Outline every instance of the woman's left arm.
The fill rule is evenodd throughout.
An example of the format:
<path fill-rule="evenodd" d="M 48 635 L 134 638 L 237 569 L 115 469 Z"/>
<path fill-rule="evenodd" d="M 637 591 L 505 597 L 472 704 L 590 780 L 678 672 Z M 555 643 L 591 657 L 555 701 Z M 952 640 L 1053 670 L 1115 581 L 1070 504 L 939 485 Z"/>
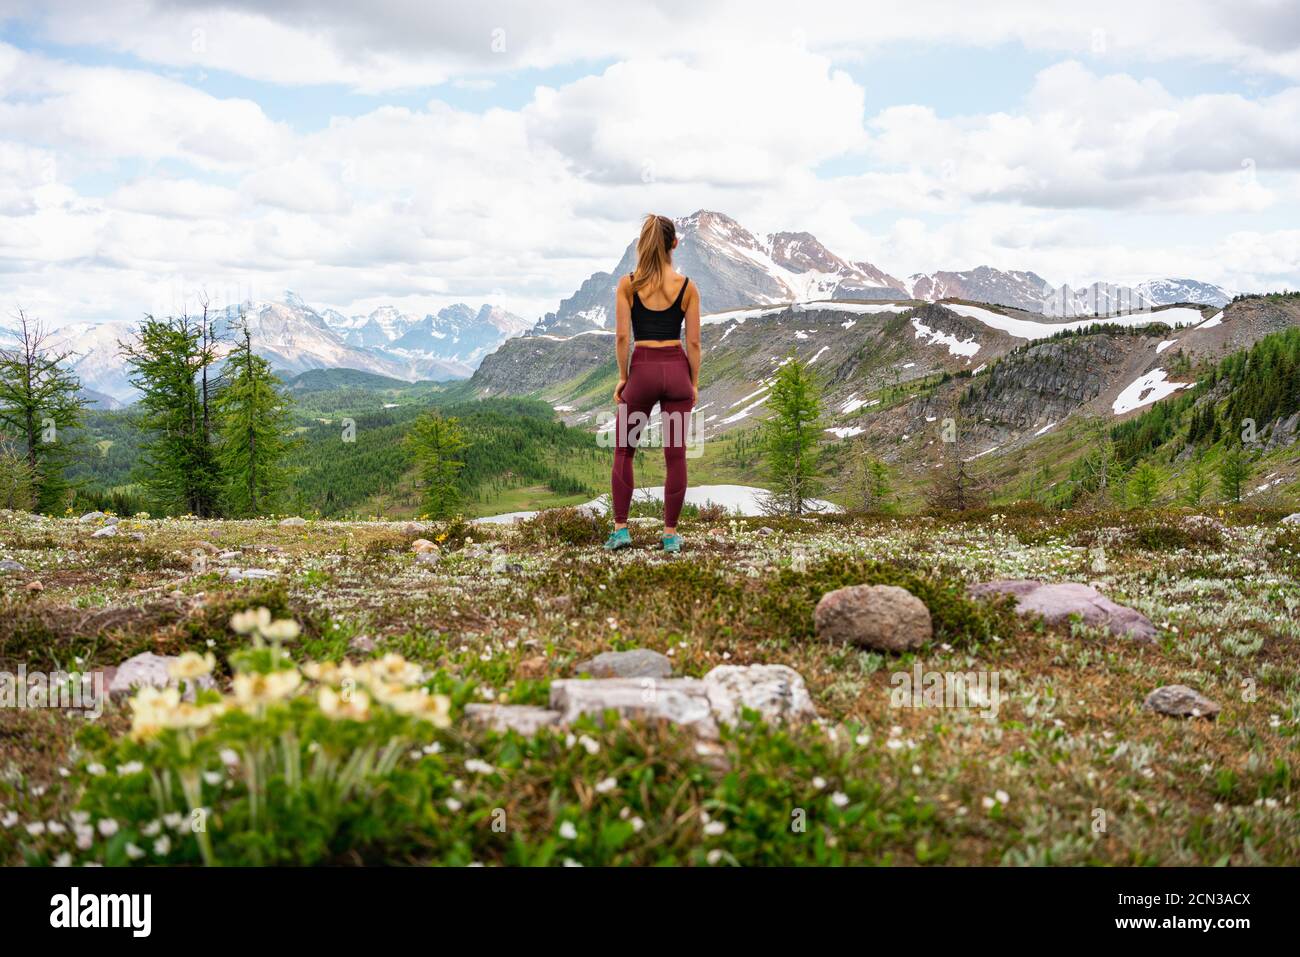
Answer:
<path fill-rule="evenodd" d="M 685 316 L 685 342 L 692 383 L 695 393 L 694 402 L 698 401 L 699 376 L 701 360 L 701 341 L 700 299 L 696 286 L 692 283 L 687 293 Z"/>

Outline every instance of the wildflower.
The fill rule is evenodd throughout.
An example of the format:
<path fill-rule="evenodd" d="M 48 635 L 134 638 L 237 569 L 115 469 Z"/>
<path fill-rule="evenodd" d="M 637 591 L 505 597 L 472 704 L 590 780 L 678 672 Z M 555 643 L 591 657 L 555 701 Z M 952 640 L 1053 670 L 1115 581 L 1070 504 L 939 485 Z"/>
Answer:
<path fill-rule="evenodd" d="M 576 828 L 571 821 L 563 821 L 560 826 L 558 833 L 561 838 L 567 840 L 575 840 L 578 836 Z"/>
<path fill-rule="evenodd" d="M 214 771 L 205 771 L 202 776 L 204 781 L 210 786 L 217 786 L 223 779 L 221 773 Z"/>
<path fill-rule="evenodd" d="M 37 821 L 29 823 L 24 827 L 31 836 L 39 836 L 45 833 L 46 827 L 45 823 Z"/>
<path fill-rule="evenodd" d="M 118 766 L 116 770 L 119 776 L 128 776 L 139 773 L 145 769 L 141 761 L 132 761 Z"/>
<path fill-rule="evenodd" d="M 11 828 L 18 822 L 19 818 L 18 813 L 9 810 L 0 820 L 0 825 L 7 829 Z"/>
<path fill-rule="evenodd" d="M 66 827 L 61 822 L 55 821 L 47 822 L 47 829 L 50 834 L 58 836 L 66 833 Z"/>
<path fill-rule="evenodd" d="M 706 860 L 709 865 L 715 865 L 723 858 L 724 852 L 720 849 L 716 848 L 711 850 L 710 850 L 706 856 Z"/>
<path fill-rule="evenodd" d="M 141 835 L 147 837 L 155 837 L 161 832 L 162 826 L 162 822 L 156 819 L 144 825 L 141 829 Z"/>
<path fill-rule="evenodd" d="M 100 819 L 97 826 L 100 834 L 104 837 L 111 837 L 118 832 L 119 826 L 116 820 L 110 818 Z"/>
<path fill-rule="evenodd" d="M 850 798 L 843 792 L 837 791 L 832 794 L 831 799 L 832 804 L 838 808 L 842 808 L 848 805 Z"/>
<path fill-rule="evenodd" d="M 237 634 L 246 635 L 258 631 L 270 625 L 272 619 L 271 612 L 265 606 L 233 614 L 230 620 L 230 626 Z"/>
<path fill-rule="evenodd" d="M 56 857 L 53 863 L 54 867 L 69 867 L 72 863 L 72 858 L 70 852 L 65 851 Z"/>
<path fill-rule="evenodd" d="M 214 655 L 210 652 L 202 656 L 193 651 L 182 654 L 178 659 L 170 663 L 168 670 L 171 677 L 180 680 L 191 680 L 208 675 L 214 670 L 216 663 Z"/>
<path fill-rule="evenodd" d="M 827 783 L 824 777 L 819 776 L 815 776 L 812 780 L 813 787 L 817 790 L 823 790 L 826 786 Z"/>
<path fill-rule="evenodd" d="M 448 797 L 445 803 L 448 809 L 453 812 L 457 812 L 461 809 L 462 805 L 460 801 L 454 798 Z"/>
<path fill-rule="evenodd" d="M 92 762 L 86 766 L 86 772 L 92 776 L 101 776 L 106 773 L 106 769 L 103 764 L 96 762 Z"/>
<path fill-rule="evenodd" d="M 87 825 L 79 825 L 74 828 L 74 832 L 76 839 L 76 845 L 79 850 L 89 850 L 93 843 L 94 829 Z"/>
<path fill-rule="evenodd" d="M 276 702 L 287 698 L 293 694 L 301 684 L 301 674 L 294 668 L 265 673 L 237 673 L 233 681 L 234 696 L 240 705 L 246 707 L 254 705 Z"/>
<path fill-rule="evenodd" d="M 394 711 L 427 721 L 440 728 L 450 727 L 450 700 L 446 695 L 430 694 L 425 688 L 395 696 L 386 702 Z"/>
<path fill-rule="evenodd" d="M 184 822 L 184 816 L 178 812 L 170 812 L 163 815 L 163 821 L 166 826 L 174 830 L 179 830 L 182 826 Z"/>
<path fill-rule="evenodd" d="M 489 763 L 478 759 L 470 759 L 465 762 L 465 769 L 472 773 L 487 774 L 491 774 L 495 772 L 495 767 Z"/>
<path fill-rule="evenodd" d="M 565 858 L 563 861 L 563 867 L 582 867 L 583 865 L 575 860 L 571 858 Z"/>
<path fill-rule="evenodd" d="M 84 811 L 74 811 L 70 813 L 69 817 L 74 826 L 83 825 L 87 823 L 89 819 L 89 813 Z"/>
<path fill-rule="evenodd" d="M 985 796 L 982 800 L 982 805 L 985 810 L 991 810 L 996 804 L 995 800 L 991 797 Z"/>
<path fill-rule="evenodd" d="M 718 836 L 724 833 L 727 829 L 725 823 L 718 821 L 710 821 L 704 825 L 703 829 L 705 834 L 711 836 Z"/>
<path fill-rule="evenodd" d="M 132 860 L 138 860 L 145 856 L 145 851 L 133 843 L 128 842 L 125 847 L 125 852 L 128 858 Z"/>
<path fill-rule="evenodd" d="M 1004 805 L 1009 802 L 1009 796 L 1007 792 L 999 789 L 995 792 L 995 796 L 998 802 Z"/>
<path fill-rule="evenodd" d="M 612 777 L 607 777 L 600 781 L 595 786 L 595 792 L 603 794 L 615 789 L 618 783 L 616 778 Z"/>
<path fill-rule="evenodd" d="M 346 719 L 358 721 L 368 720 L 370 713 L 371 698 L 365 691 L 356 690 L 347 695 L 341 695 L 331 687 L 320 687 L 317 694 L 318 707 L 323 714 L 332 719 Z"/>
<path fill-rule="evenodd" d="M 297 622 L 290 619 L 281 619 L 272 622 L 261 629 L 262 635 L 267 639 L 272 641 L 287 642 L 292 641 L 299 636 L 301 629 Z"/>
<path fill-rule="evenodd" d="M 598 753 L 600 749 L 600 744 L 589 736 L 585 734 L 578 738 L 578 742 L 590 755 L 594 755 Z"/>
<path fill-rule="evenodd" d="M 153 851 L 156 856 L 163 857 L 169 853 L 171 845 L 170 839 L 167 835 L 163 835 L 156 840 L 153 845 Z"/>

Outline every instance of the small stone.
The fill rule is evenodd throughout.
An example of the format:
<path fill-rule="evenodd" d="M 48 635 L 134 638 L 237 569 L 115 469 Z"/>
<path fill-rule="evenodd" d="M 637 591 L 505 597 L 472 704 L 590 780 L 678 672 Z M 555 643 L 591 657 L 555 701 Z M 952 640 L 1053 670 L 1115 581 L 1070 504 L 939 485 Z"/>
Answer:
<path fill-rule="evenodd" d="M 1143 702 L 1143 708 L 1165 715 L 1184 718 L 1203 718 L 1214 721 L 1222 707 L 1186 685 L 1169 685 L 1157 688 L 1150 693 Z"/>
<path fill-rule="evenodd" d="M 779 665 L 726 665 L 715 667 L 702 679 L 715 717 L 719 723 L 734 724 L 740 720 L 744 710 L 755 710 L 764 722 L 771 724 L 795 723 L 818 718 L 817 713 L 801 675 L 789 666 Z"/>
<path fill-rule="evenodd" d="M 369 654 L 374 652 L 376 647 L 375 640 L 369 636 L 364 634 L 355 636 L 350 640 L 348 646 L 349 650 L 362 654 Z"/>
<path fill-rule="evenodd" d="M 116 526 L 119 522 L 119 517 L 112 515 L 107 515 L 104 520 L 104 524 L 110 526 Z"/>
<path fill-rule="evenodd" d="M 127 695 L 137 688 L 146 687 L 164 688 L 178 685 L 178 681 L 170 676 L 169 666 L 179 658 L 145 652 L 124 661 L 116 669 L 108 686 L 109 695 Z M 187 687 L 184 697 L 192 700 L 196 686 L 206 689 L 214 687 L 213 681 L 210 675 L 186 681 Z"/>
<path fill-rule="evenodd" d="M 1300 524 L 1300 512 L 1293 513 L 1281 519 L 1281 522 L 1287 524 Z"/>
<path fill-rule="evenodd" d="M 44 590 L 44 587 L 41 581 L 37 580 L 33 580 L 25 586 L 27 591 L 32 592 L 39 592 Z"/>
<path fill-rule="evenodd" d="M 23 572 L 27 570 L 25 566 L 18 562 L 11 559 L 0 560 L 0 572 Z"/>
<path fill-rule="evenodd" d="M 229 551 L 223 552 L 218 555 L 218 559 L 222 561 L 228 561 L 241 558 L 243 553 L 240 551 L 231 550 L 233 551 Z"/>
<path fill-rule="evenodd" d="M 726 531 L 719 527 L 714 527 L 709 529 L 707 534 L 712 537 L 720 538 L 725 537 Z"/>
<path fill-rule="evenodd" d="M 403 534 L 419 534 L 424 531 L 424 527 L 422 524 L 415 522 L 407 522 L 402 527 Z"/>
<path fill-rule="evenodd" d="M 531 735 L 543 728 L 553 726 L 559 723 L 561 716 L 559 712 L 534 706 L 470 703 L 465 706 L 464 715 L 474 724 L 500 732 L 515 731 L 525 735 Z"/>
<path fill-rule="evenodd" d="M 222 551 L 219 547 L 210 541 L 203 540 L 198 542 L 194 545 L 194 549 L 201 550 L 209 554 L 218 554 Z"/>
<path fill-rule="evenodd" d="M 767 526 L 763 526 L 756 530 L 759 535 L 767 536 L 775 534 L 775 530 Z"/>
<path fill-rule="evenodd" d="M 117 525 L 107 525 L 92 533 L 91 538 L 98 538 L 115 537 L 118 532 Z"/>
<path fill-rule="evenodd" d="M 411 543 L 411 551 L 418 553 L 428 551 L 437 551 L 438 548 L 436 544 L 424 538 L 420 538 Z"/>
<path fill-rule="evenodd" d="M 416 560 L 419 564 L 427 566 L 433 566 L 438 564 L 441 560 L 441 554 L 436 550 L 424 551 L 416 553 Z"/>
<path fill-rule="evenodd" d="M 1033 580 L 999 580 L 971 586 L 969 592 L 976 597 L 991 594 L 1008 594 L 1016 597 L 1017 613 L 1038 615 L 1051 624 L 1077 615 L 1087 626 L 1102 628 L 1117 636 L 1125 636 L 1146 642 L 1154 642 L 1158 630 L 1147 617 L 1134 609 L 1114 602 L 1090 585 L 1074 582 L 1047 584 Z"/>
<path fill-rule="evenodd" d="M 521 661 L 519 667 L 520 677 L 531 680 L 543 679 L 549 671 L 548 659 L 543 656 L 534 656 Z"/>
<path fill-rule="evenodd" d="M 613 651 L 603 653 L 575 665 L 575 672 L 586 673 L 596 678 L 635 678 L 639 677 L 662 678 L 672 677 L 672 661 L 662 654 L 651 650 L 638 648 L 626 651 Z"/>
<path fill-rule="evenodd" d="M 814 611 L 814 624 L 819 637 L 879 650 L 902 652 L 920 647 L 932 638 L 933 630 L 930 612 L 923 602 L 904 588 L 890 585 L 855 585 L 834 590 L 823 595 Z"/>
<path fill-rule="evenodd" d="M 306 520 L 300 517 L 295 516 L 283 519 L 279 523 L 279 527 L 297 527 L 304 526 L 307 524 Z"/>
<path fill-rule="evenodd" d="M 106 517 L 105 513 L 101 511 L 93 511 L 84 514 L 77 520 L 81 523 L 86 523 L 86 524 L 95 522 Z"/>

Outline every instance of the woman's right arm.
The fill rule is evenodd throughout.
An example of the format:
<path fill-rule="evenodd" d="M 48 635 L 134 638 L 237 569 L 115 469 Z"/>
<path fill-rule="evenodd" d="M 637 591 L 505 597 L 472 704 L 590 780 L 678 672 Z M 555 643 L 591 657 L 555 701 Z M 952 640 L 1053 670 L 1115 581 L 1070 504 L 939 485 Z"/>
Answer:
<path fill-rule="evenodd" d="M 628 380 L 631 345 L 631 290 L 630 277 L 624 275 L 619 282 L 616 293 L 616 353 L 619 377 L 613 398 L 617 404 L 622 402 L 622 391 Z"/>

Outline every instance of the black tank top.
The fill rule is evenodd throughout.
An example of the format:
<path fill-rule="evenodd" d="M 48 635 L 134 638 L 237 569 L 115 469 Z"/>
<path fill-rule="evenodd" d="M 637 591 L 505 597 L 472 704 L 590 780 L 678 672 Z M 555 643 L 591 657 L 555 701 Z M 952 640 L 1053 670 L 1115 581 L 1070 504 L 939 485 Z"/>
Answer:
<path fill-rule="evenodd" d="M 631 321 L 634 341 L 649 340 L 673 340 L 681 338 L 681 329 L 685 314 L 683 306 L 684 294 L 689 283 L 689 278 L 685 278 L 674 302 L 667 309 L 657 310 L 648 308 L 641 301 L 637 292 L 633 291 L 631 314 Z"/>

